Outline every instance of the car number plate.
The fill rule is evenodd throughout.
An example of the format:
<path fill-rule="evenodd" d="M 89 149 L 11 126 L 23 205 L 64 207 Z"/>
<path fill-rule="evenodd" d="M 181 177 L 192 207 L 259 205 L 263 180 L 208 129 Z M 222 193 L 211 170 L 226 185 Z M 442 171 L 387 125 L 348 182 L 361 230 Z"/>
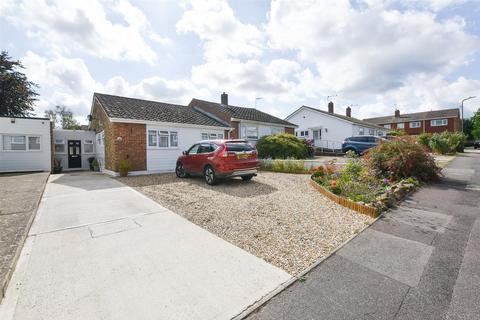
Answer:
<path fill-rule="evenodd" d="M 249 155 L 247 154 L 239 154 L 238 156 L 237 154 L 237 159 L 244 159 L 248 158 Z"/>

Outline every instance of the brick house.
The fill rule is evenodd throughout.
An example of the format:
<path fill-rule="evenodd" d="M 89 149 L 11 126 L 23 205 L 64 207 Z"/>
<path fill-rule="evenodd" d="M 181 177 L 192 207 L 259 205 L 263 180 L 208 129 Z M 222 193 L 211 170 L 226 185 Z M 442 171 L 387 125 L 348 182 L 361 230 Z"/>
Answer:
<path fill-rule="evenodd" d="M 95 139 L 96 155 L 102 171 L 114 175 L 119 171 L 118 165 L 121 160 L 127 160 L 132 164 L 131 174 L 142 174 L 174 171 L 177 157 L 197 141 L 205 139 L 222 139 L 230 129 L 229 125 L 194 109 L 193 107 L 117 96 L 98 93 L 94 93 L 89 121 L 89 128 L 95 131 Z"/>
<path fill-rule="evenodd" d="M 245 139 L 254 144 L 257 140 L 263 136 L 285 132 L 293 134 L 297 126 L 285 120 L 278 118 L 254 108 L 240 107 L 228 104 L 228 95 L 224 92 L 221 96 L 220 103 L 201 100 L 199 99 L 192 99 L 188 106 L 221 122 L 231 127 L 231 130 L 225 132 L 225 136 L 232 139 Z"/>
<path fill-rule="evenodd" d="M 394 129 L 405 130 L 410 135 L 417 135 L 423 133 L 435 133 L 447 131 L 452 132 L 461 131 L 461 122 L 459 108 L 454 108 L 452 109 L 434 110 L 430 111 L 405 114 L 400 114 L 400 110 L 395 110 L 394 116 L 388 116 L 364 119 L 364 121 L 390 129 Z"/>

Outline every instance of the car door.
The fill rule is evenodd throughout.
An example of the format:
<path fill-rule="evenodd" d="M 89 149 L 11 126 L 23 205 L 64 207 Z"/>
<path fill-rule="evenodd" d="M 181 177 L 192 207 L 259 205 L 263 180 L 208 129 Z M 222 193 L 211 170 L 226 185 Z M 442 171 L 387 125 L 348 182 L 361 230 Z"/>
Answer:
<path fill-rule="evenodd" d="M 369 144 L 368 140 L 369 142 L 368 137 L 357 137 L 357 141 L 358 149 L 359 153 L 362 153 L 370 147 Z"/>
<path fill-rule="evenodd" d="M 195 163 L 197 155 L 198 149 L 200 146 L 200 144 L 195 144 L 186 151 L 186 155 L 183 157 L 182 162 L 184 168 L 186 172 L 193 173 L 195 173 Z"/>
<path fill-rule="evenodd" d="M 212 150 L 210 143 L 200 143 L 194 163 L 194 168 L 195 172 L 202 173 L 205 166 L 208 162 L 208 157 L 209 157 Z"/>

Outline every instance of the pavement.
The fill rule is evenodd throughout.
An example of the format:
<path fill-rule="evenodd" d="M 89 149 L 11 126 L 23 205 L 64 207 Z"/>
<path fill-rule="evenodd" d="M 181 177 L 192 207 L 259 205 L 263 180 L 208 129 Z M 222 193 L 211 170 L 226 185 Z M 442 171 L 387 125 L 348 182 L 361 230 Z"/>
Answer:
<path fill-rule="evenodd" d="M 0 319 L 50 319 L 231 319 L 292 277 L 287 273 L 219 238 L 170 211 L 145 196 L 113 179 L 96 173 L 73 173 L 51 176 L 47 185 L 35 219 L 0 309 Z"/>
<path fill-rule="evenodd" d="M 445 175 L 441 182 L 425 186 L 411 196 L 396 209 L 388 212 L 358 236 L 286 289 L 271 299 L 248 316 L 248 320 L 285 319 L 420 319 L 480 319 L 480 152 L 470 150 L 460 155 L 443 171 Z"/>
<path fill-rule="evenodd" d="M 44 171 L 39 173 L 22 173 L 0 174 L 0 275 L 0 302 L 2 299 L 26 238 L 34 217 L 49 174 Z"/>

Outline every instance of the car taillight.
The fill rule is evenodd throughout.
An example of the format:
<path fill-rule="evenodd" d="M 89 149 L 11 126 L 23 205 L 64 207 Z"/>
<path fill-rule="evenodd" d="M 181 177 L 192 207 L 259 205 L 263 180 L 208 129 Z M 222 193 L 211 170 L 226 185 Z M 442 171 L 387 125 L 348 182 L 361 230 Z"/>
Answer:
<path fill-rule="evenodd" d="M 222 156 L 222 157 L 226 158 L 229 157 L 236 156 L 236 153 L 235 152 L 223 151 Z"/>

